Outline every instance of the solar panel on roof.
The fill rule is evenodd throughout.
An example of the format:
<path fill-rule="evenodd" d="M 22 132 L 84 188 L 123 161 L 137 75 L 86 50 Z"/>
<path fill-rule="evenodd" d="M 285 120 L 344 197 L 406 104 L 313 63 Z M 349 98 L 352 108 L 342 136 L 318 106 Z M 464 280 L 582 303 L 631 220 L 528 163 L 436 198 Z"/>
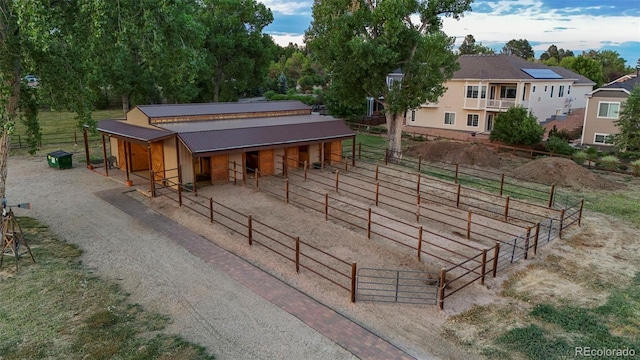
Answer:
<path fill-rule="evenodd" d="M 520 69 L 532 77 L 536 79 L 562 79 L 562 76 L 553 71 L 549 69 L 530 69 L 522 68 L 524 69 Z"/>

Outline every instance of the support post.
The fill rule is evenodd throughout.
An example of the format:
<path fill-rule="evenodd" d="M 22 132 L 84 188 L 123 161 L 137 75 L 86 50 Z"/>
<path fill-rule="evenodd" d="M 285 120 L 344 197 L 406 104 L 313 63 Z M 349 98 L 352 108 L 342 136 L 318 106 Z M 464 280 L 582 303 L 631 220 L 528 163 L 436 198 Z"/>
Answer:
<path fill-rule="evenodd" d="M 361 160 L 361 153 L 362 147 L 362 143 L 359 143 L 358 146 L 358 160 Z"/>
<path fill-rule="evenodd" d="M 376 181 L 378 181 L 379 173 L 379 164 L 377 163 L 376 162 L 375 178 Z"/>
<path fill-rule="evenodd" d="M 454 183 L 457 184 L 458 182 L 459 166 L 459 165 L 457 162 L 455 165 L 455 172 Z"/>
<path fill-rule="evenodd" d="M 338 193 L 339 183 L 339 170 L 336 170 L 335 175 L 335 189 L 336 193 Z"/>
<path fill-rule="evenodd" d="M 421 165 L 422 161 L 422 157 L 420 154 L 418 161 L 418 172 L 421 173 Z"/>
<path fill-rule="evenodd" d="M 250 214 L 248 217 L 248 241 L 250 246 L 251 246 L 253 241 L 252 232 L 252 217 Z"/>
<path fill-rule="evenodd" d="M 325 156 L 324 158 L 325 152 L 325 142 L 321 143 L 320 156 L 321 165 L 321 169 L 324 170 Z"/>
<path fill-rule="evenodd" d="M 423 226 L 421 226 L 419 227 L 418 240 L 418 245 L 417 249 L 418 253 L 418 260 L 420 261 L 421 259 L 422 240 L 423 238 Z"/>
<path fill-rule="evenodd" d="M 371 239 L 371 216 L 372 212 L 370 207 L 368 210 L 367 227 L 367 238 L 370 239 Z"/>
<path fill-rule="evenodd" d="M 583 209 L 584 205 L 584 199 L 581 199 L 579 213 L 578 222 L 578 226 L 581 226 L 581 222 Z"/>
<path fill-rule="evenodd" d="M 486 260 L 487 250 L 485 249 L 483 249 L 482 253 L 482 257 L 481 276 L 481 285 L 484 285 L 485 281 L 486 265 Z"/>
<path fill-rule="evenodd" d="M 308 167 L 308 163 L 305 159 L 304 164 L 304 179 L 305 183 L 307 179 L 307 171 Z"/>
<path fill-rule="evenodd" d="M 553 205 L 555 193 L 555 184 L 552 184 L 549 197 L 548 207 L 551 208 Z"/>
<path fill-rule="evenodd" d="M 87 129 L 83 127 L 84 149 L 85 147 L 85 156 L 87 167 L 87 168 L 91 170 L 93 168 L 90 161 L 90 156 L 89 149 L 88 138 Z"/>
<path fill-rule="evenodd" d="M 210 196 L 209 201 L 210 219 L 210 223 L 213 224 L 214 222 L 214 217 L 213 204 L 213 200 Z"/>
<path fill-rule="evenodd" d="M 328 216 L 329 200 L 328 193 L 325 193 L 325 207 L 324 211 L 325 215 L 325 221 L 328 220 Z"/>
<path fill-rule="evenodd" d="M 508 195 L 506 198 L 504 212 L 504 222 L 508 222 L 508 218 L 509 206 L 510 197 Z"/>
<path fill-rule="evenodd" d="M 151 177 L 150 184 L 150 194 L 153 199 L 155 196 L 155 174 L 153 170 L 151 170 L 150 173 Z"/>
<path fill-rule="evenodd" d="M 181 168 L 179 165 L 178 170 L 178 197 L 179 207 L 183 206 L 182 205 L 182 188 L 183 184 L 182 183 Z"/>
<path fill-rule="evenodd" d="M 456 203 L 456 207 L 459 208 L 460 202 L 461 189 L 461 185 L 459 184 L 458 183 L 457 190 Z"/>
<path fill-rule="evenodd" d="M 540 222 L 538 222 L 536 226 L 535 236 L 534 240 L 533 249 L 533 254 L 536 255 L 537 251 L 538 242 L 539 238 L 540 226 Z"/>
<path fill-rule="evenodd" d="M 504 185 L 504 181 L 505 175 L 503 172 L 501 176 L 500 192 L 500 196 L 503 196 Z"/>
<path fill-rule="evenodd" d="M 499 254 L 500 250 L 500 246 L 499 242 L 496 241 L 494 249 L 493 267 L 492 272 L 492 277 L 495 278 L 497 274 L 497 269 Z"/>
<path fill-rule="evenodd" d="M 255 186 L 256 190 L 259 190 L 259 179 L 258 181 L 259 175 L 259 171 L 256 167 L 254 174 Z"/>
<path fill-rule="evenodd" d="M 445 268 L 442 268 L 440 272 L 440 279 L 438 299 L 438 305 L 440 310 L 444 310 L 444 297 L 446 282 L 446 272 L 447 272 Z"/>
<path fill-rule="evenodd" d="M 355 155 L 356 145 L 356 137 L 354 134 L 352 141 L 352 166 L 354 167 L 356 166 L 356 162 L 355 158 L 356 154 Z"/>
<path fill-rule="evenodd" d="M 288 205 L 289 201 L 289 178 L 285 179 L 285 188 L 286 198 L 286 202 Z"/>
<path fill-rule="evenodd" d="M 421 177 L 421 173 L 418 173 L 417 184 L 416 188 L 417 194 L 418 199 L 420 196 L 420 191 Z"/>
<path fill-rule="evenodd" d="M 233 162 L 233 180 L 235 186 L 237 183 L 237 164 L 235 160 Z"/>
<path fill-rule="evenodd" d="M 388 147 L 386 150 L 385 148 L 385 165 L 388 165 L 389 151 Z"/>
<path fill-rule="evenodd" d="M 375 201 L 375 205 L 378 206 L 379 200 L 379 182 L 376 181 L 376 188 Z"/>
<path fill-rule="evenodd" d="M 524 259 L 527 260 L 528 258 L 528 254 L 530 239 L 531 232 L 531 228 L 529 225 L 527 228 L 525 240 L 524 249 Z"/>
<path fill-rule="evenodd" d="M 109 172 L 108 174 L 109 168 L 109 164 L 107 158 L 106 150 L 105 137 L 103 133 L 101 136 L 102 147 L 103 157 L 103 162 L 105 170 L 105 175 L 108 176 L 109 176 Z M 149 157 L 151 156 L 149 153 Z"/>
<path fill-rule="evenodd" d="M 353 262 L 351 266 L 351 302 L 355 304 L 356 298 L 356 282 L 357 270 L 357 266 L 356 262 Z"/>
<path fill-rule="evenodd" d="M 565 208 L 561 209 L 560 221 L 559 226 L 559 238 L 562 239 L 563 226 L 564 224 Z"/>
<path fill-rule="evenodd" d="M 470 211 L 468 211 L 468 215 L 467 230 L 466 239 L 469 240 L 470 240 L 471 232 L 472 214 L 472 212 Z"/>
<path fill-rule="evenodd" d="M 300 253 L 300 238 L 298 237 L 296 237 L 295 248 L 295 261 L 296 273 L 298 273 L 300 272 L 299 267 L 300 261 L 299 257 Z"/>

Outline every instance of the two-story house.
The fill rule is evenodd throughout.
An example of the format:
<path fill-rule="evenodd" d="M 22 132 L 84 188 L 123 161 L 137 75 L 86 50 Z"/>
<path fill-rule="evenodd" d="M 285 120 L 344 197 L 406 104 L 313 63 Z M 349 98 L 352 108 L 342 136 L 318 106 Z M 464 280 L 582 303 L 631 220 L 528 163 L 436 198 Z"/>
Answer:
<path fill-rule="evenodd" d="M 594 82 L 565 68 L 547 66 L 541 63 L 534 63 L 515 56 L 499 54 L 482 54 L 480 55 L 461 55 L 458 60 L 460 68 L 446 84 L 447 92 L 435 103 L 427 103 L 407 114 L 406 125 L 478 133 L 488 132 L 492 130 L 495 116 L 515 105 L 521 106 L 531 111 L 541 122 L 555 115 L 567 114 L 573 109 L 586 107 L 585 95 L 593 90 Z"/>
<path fill-rule="evenodd" d="M 637 75 L 626 75 L 587 94 L 586 96 L 587 102 L 583 125 L 583 133 L 581 139 L 581 145 L 602 146 L 612 146 L 606 142 L 609 135 L 620 133 L 614 121 L 618 120 L 621 107 L 627 100 L 634 86 L 640 86 L 640 77 Z"/>

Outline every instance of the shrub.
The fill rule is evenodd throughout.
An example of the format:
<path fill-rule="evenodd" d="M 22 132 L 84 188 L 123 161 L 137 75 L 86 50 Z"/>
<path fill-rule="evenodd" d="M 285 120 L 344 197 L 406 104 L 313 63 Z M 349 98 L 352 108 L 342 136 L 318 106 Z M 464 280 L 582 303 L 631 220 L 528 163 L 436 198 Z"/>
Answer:
<path fill-rule="evenodd" d="M 636 160 L 630 163 L 630 167 L 631 166 L 633 170 L 634 176 L 639 176 L 640 174 L 640 159 L 638 160 Z"/>
<path fill-rule="evenodd" d="M 545 128 L 538 123 L 536 118 L 533 114 L 523 107 L 516 106 L 511 108 L 506 112 L 498 114 L 495 118 L 494 128 L 490 134 L 490 141 L 498 140 L 510 145 L 534 145 L 540 143 L 545 132 Z"/>
<path fill-rule="evenodd" d="M 547 151 L 556 154 L 571 155 L 575 152 L 574 148 L 570 146 L 566 139 L 556 136 L 552 136 L 548 138 L 545 147 Z"/>
<path fill-rule="evenodd" d="M 601 158 L 599 160 L 595 165 L 611 171 L 614 171 L 619 163 L 620 162 L 618 158 L 612 155 L 608 155 Z"/>
<path fill-rule="evenodd" d="M 263 94 L 265 98 L 271 100 L 275 95 L 276 94 L 275 91 L 271 90 L 270 90 L 268 91 L 267 91 Z"/>
<path fill-rule="evenodd" d="M 588 158 L 588 154 L 584 151 L 578 151 L 573 153 L 572 158 L 577 164 L 582 165 L 583 165 L 587 158 Z"/>

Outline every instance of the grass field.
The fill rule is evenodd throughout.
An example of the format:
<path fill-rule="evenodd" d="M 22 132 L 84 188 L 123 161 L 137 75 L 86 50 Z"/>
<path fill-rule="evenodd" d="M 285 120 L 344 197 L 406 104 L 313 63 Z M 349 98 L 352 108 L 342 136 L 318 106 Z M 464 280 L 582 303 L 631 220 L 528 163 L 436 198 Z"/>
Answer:
<path fill-rule="evenodd" d="M 203 348 L 186 342 L 179 337 L 166 335 L 162 331 L 168 321 L 166 317 L 146 311 L 138 305 L 127 302 L 127 296 L 116 285 L 108 283 L 93 275 L 79 261 L 80 251 L 77 247 L 60 241 L 53 236 L 45 226 L 30 218 L 23 217 L 18 219 L 36 261 L 35 265 L 27 254 L 21 258 L 19 271 L 15 271 L 13 258 L 6 257 L 0 272 L 0 358 L 4 360 L 21 359 L 185 359 L 213 359 Z"/>

